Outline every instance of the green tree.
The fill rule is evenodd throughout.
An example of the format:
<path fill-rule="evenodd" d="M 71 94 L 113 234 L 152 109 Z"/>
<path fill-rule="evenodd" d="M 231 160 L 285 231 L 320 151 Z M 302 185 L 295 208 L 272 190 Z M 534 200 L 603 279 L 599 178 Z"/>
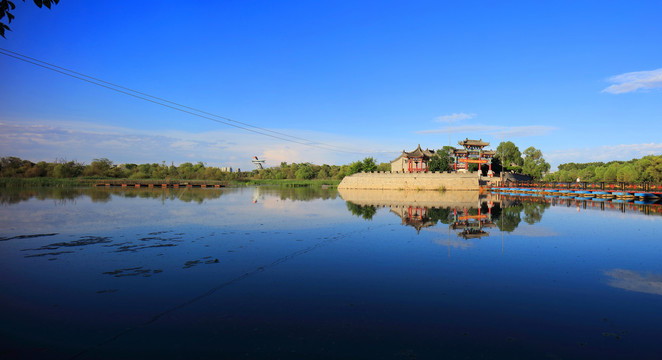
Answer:
<path fill-rule="evenodd" d="M 305 180 L 312 179 L 315 177 L 315 173 L 313 168 L 310 164 L 306 163 L 298 167 L 298 168 L 295 174 L 297 180 L 298 179 Z"/>
<path fill-rule="evenodd" d="M 451 160 L 449 150 L 453 148 L 449 146 L 445 146 L 441 149 L 436 151 L 434 155 L 430 159 L 428 166 L 429 171 L 438 172 L 442 172 L 451 170 Z"/>
<path fill-rule="evenodd" d="M 377 165 L 375 159 L 371 157 L 366 157 L 362 162 L 362 164 L 361 171 L 368 172 L 372 172 L 377 170 Z"/>
<path fill-rule="evenodd" d="M 376 171 L 384 172 L 388 172 L 391 171 L 391 164 L 387 162 L 381 162 L 377 167 Z"/>
<path fill-rule="evenodd" d="M 522 166 L 524 162 L 522 155 L 518 147 L 514 143 L 510 141 L 506 141 L 499 144 L 497 148 L 495 157 L 500 159 L 504 167 L 509 167 L 512 163 L 515 166 Z"/>
<path fill-rule="evenodd" d="M 630 183 L 635 182 L 638 180 L 638 175 L 634 167 L 630 164 L 626 164 L 624 165 L 619 167 L 617 171 L 617 181 Z"/>
<path fill-rule="evenodd" d="M 535 179 L 541 179 L 545 173 L 549 170 L 550 166 L 544 159 L 541 151 L 533 147 L 528 147 L 524 152 L 525 157 L 522 168 L 523 173 L 529 175 Z"/>
<path fill-rule="evenodd" d="M 330 177 L 330 166 L 325 164 L 323 164 L 320 168 L 317 174 L 317 178 L 320 179 L 326 179 Z"/>
<path fill-rule="evenodd" d="M 86 167 L 82 175 L 89 176 L 106 177 L 113 165 L 112 161 L 106 158 L 101 158 L 99 159 L 94 159 L 91 164 Z"/>
<path fill-rule="evenodd" d="M 61 162 L 56 164 L 54 168 L 54 172 L 53 176 L 57 178 L 71 178 L 76 177 L 81 175 L 84 169 L 83 165 L 73 161 L 67 162 Z"/>
<path fill-rule="evenodd" d="M 356 161 L 349 164 L 346 174 L 347 176 L 356 173 L 361 172 L 363 168 L 363 165 L 361 161 Z"/>
<path fill-rule="evenodd" d="M 614 164 L 609 165 L 604 172 L 602 179 L 603 182 L 616 182 L 618 178 L 618 164 L 614 163 Z"/>
<path fill-rule="evenodd" d="M 11 31 L 8 25 L 15 17 L 10 11 L 15 10 L 15 5 L 12 1 L 8 0 L 0 0 L 0 20 L 7 16 L 7 24 L 0 22 L 0 36 L 5 37 L 5 31 L 7 30 Z M 36 5 L 40 8 L 44 6 L 51 10 L 51 6 L 59 3 L 59 0 L 33 0 Z M 25 0 L 22 1 L 25 2 Z"/>

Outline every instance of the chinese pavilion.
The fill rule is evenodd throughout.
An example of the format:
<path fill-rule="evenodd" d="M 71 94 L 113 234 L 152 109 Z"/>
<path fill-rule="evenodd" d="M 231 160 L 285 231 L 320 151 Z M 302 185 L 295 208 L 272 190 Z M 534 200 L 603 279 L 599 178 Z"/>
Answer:
<path fill-rule="evenodd" d="M 428 172 L 428 163 L 430 159 L 434 154 L 434 150 L 425 149 L 427 150 L 422 150 L 419 143 L 417 148 L 410 152 L 406 152 L 403 150 L 401 155 L 391 162 L 391 172 L 407 172 L 411 173 L 416 172 Z"/>
<path fill-rule="evenodd" d="M 488 177 L 493 175 L 491 167 L 492 159 L 496 153 L 494 150 L 483 150 L 484 147 L 489 146 L 489 142 L 483 142 L 482 139 L 478 140 L 469 140 L 468 138 L 457 143 L 463 147 L 462 149 L 452 149 L 451 155 L 454 163 L 453 166 L 455 171 L 467 171 L 469 163 L 475 163 L 480 165 L 485 164 L 489 165 Z"/>
<path fill-rule="evenodd" d="M 418 234 L 420 234 L 420 230 L 427 227 L 434 226 L 438 221 L 433 220 L 428 217 L 428 207 L 415 206 L 411 205 L 407 207 L 406 206 L 398 207 L 391 207 L 391 212 L 395 213 L 402 218 L 402 225 L 411 226 L 415 228 Z"/>
<path fill-rule="evenodd" d="M 458 214 L 457 208 L 454 210 L 453 217 L 453 223 L 448 226 L 454 230 L 459 229 L 463 230 L 457 234 L 465 239 L 476 238 L 480 238 L 484 236 L 489 236 L 489 232 L 484 231 L 483 228 L 496 226 L 492 221 L 491 211 L 492 207 L 488 207 L 488 214 L 481 214 L 481 209 L 479 206 L 477 215 L 469 215 L 467 207 L 464 210 L 464 215 Z"/>

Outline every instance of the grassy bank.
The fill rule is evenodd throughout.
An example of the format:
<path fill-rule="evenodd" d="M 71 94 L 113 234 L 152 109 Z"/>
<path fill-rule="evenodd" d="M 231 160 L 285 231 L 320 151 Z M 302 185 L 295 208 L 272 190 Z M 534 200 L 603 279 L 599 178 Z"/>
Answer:
<path fill-rule="evenodd" d="M 288 187 L 320 187 L 324 186 L 333 187 L 337 187 L 341 180 L 325 180 L 321 179 L 303 180 L 296 180 L 284 179 L 280 180 L 272 179 L 248 179 L 250 180 L 237 182 L 237 184 L 248 185 L 270 185 Z"/>
<path fill-rule="evenodd" d="M 36 177 L 34 178 L 0 178 L 0 188 L 15 188 L 66 187 L 90 187 L 99 182 L 118 183 L 126 182 L 131 183 L 138 181 L 144 183 L 152 183 L 156 184 L 167 183 L 217 183 L 231 186 L 269 185 L 287 187 L 323 187 L 321 186 L 336 187 L 340 182 L 340 180 L 323 180 L 319 179 L 307 180 L 288 180 L 254 179 L 227 181 L 193 180 L 177 180 L 173 179 L 165 180 L 145 179 L 147 180 L 106 179 L 96 178 L 92 179 L 80 178 L 69 178 L 65 179 L 42 177 Z"/>
<path fill-rule="evenodd" d="M 87 179 L 70 178 L 64 179 L 56 178 L 37 177 L 33 178 L 0 178 L 0 188 L 28 188 L 51 187 L 88 187 L 93 186 L 95 180 Z"/>

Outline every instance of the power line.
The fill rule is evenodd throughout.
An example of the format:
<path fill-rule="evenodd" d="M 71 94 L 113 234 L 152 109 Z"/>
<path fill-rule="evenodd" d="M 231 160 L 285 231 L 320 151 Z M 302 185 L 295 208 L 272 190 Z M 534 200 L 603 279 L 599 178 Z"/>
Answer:
<path fill-rule="evenodd" d="M 322 149 L 330 151 L 354 154 L 363 154 L 363 152 L 351 151 L 343 150 L 336 146 L 307 139 L 260 127 L 235 120 L 181 104 L 103 80 L 78 72 L 62 67 L 3 48 L 0 48 L 0 54 L 28 63 L 71 77 L 114 91 L 143 100 L 175 110 L 192 115 L 251 132 L 285 141 Z"/>

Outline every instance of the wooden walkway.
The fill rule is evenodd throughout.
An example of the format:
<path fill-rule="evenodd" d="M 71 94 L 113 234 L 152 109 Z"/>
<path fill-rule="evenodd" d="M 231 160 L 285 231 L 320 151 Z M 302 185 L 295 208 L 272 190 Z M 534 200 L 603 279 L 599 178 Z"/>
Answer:
<path fill-rule="evenodd" d="M 144 181 L 111 180 L 105 180 L 94 183 L 95 187 L 111 187 L 134 188 L 221 188 L 226 186 L 225 184 L 218 182 L 204 182 L 200 181 L 182 182 Z"/>

